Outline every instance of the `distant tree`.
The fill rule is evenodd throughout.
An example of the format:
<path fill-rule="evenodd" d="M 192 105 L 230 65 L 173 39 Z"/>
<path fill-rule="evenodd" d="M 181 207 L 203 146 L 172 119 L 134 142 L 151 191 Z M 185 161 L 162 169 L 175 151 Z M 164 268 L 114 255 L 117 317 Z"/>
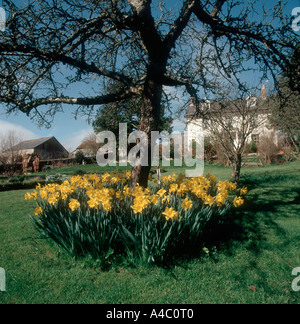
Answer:
<path fill-rule="evenodd" d="M 0 101 L 6 105 L 8 112 L 21 111 L 32 118 L 37 117 L 44 122 L 51 123 L 53 115 L 66 108 L 62 105 L 70 105 L 78 108 L 75 112 L 90 115 L 95 106 L 137 99 L 140 103 L 138 129 L 146 133 L 149 140 L 147 149 L 151 154 L 151 131 L 160 131 L 162 112 L 162 100 L 164 87 L 181 87 L 197 100 L 201 92 L 215 91 L 211 76 L 217 73 L 220 77 L 236 79 L 242 88 L 241 74 L 249 69 L 253 62 L 253 70 L 261 72 L 263 78 L 270 72 L 274 78 L 290 64 L 288 60 L 295 48 L 298 36 L 292 29 L 290 15 L 283 15 L 284 1 L 279 1 L 270 9 L 260 5 L 258 0 L 247 1 L 221 0 L 191 0 L 177 1 L 175 5 L 163 0 L 84 0 L 80 1 L 70 0 L 33 0 L 28 3 L 4 0 L 8 18 L 5 32 L 1 33 L 0 54 Z M 151 166 L 149 153 L 148 166 L 137 166 L 133 168 L 131 185 L 140 184 L 146 187 Z M 111 82 L 119 82 L 123 87 L 110 90 L 107 86 Z M 89 85 L 89 91 L 78 91 L 78 85 Z"/>
<path fill-rule="evenodd" d="M 13 175 L 16 171 L 16 166 L 18 162 L 22 162 L 22 158 L 20 154 L 20 150 L 17 149 L 16 146 L 23 141 L 23 135 L 13 130 L 10 130 L 10 131 L 0 134 L 0 164 L 3 167 L 4 171 L 10 175 Z"/>
<path fill-rule="evenodd" d="M 201 115 L 209 130 L 213 141 L 221 148 L 222 152 L 228 159 L 232 168 L 232 178 L 238 183 L 240 178 L 240 174 L 242 165 L 242 158 L 251 134 L 255 133 L 262 125 L 268 121 L 267 117 L 258 118 L 259 113 L 266 102 L 262 98 L 253 96 L 243 91 L 239 91 L 236 93 L 231 89 L 225 89 L 218 101 L 207 103 L 200 105 Z"/>
<path fill-rule="evenodd" d="M 290 83 L 288 79 L 284 77 L 279 84 L 279 92 L 269 98 L 268 103 L 269 108 L 272 113 L 270 117 L 270 121 L 277 129 L 281 131 L 284 136 L 288 138 L 297 154 L 298 159 L 299 158 L 300 148 L 300 94 L 297 90 L 293 91 L 290 86 Z"/>
<path fill-rule="evenodd" d="M 83 139 L 85 149 L 89 150 L 94 157 L 96 157 L 98 151 L 101 146 L 98 142 L 97 144 L 97 135 L 94 133 L 92 132 L 85 136 L 84 141 Z"/>

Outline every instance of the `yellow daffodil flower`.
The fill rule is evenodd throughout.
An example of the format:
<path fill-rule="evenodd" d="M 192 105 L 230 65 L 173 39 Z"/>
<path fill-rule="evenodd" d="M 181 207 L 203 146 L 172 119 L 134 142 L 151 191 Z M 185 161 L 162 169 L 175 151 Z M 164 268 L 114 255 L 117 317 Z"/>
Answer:
<path fill-rule="evenodd" d="M 163 189 L 161 189 L 156 193 L 161 197 L 163 197 L 165 195 L 166 191 L 166 190 L 162 188 Z"/>
<path fill-rule="evenodd" d="M 34 214 L 37 216 L 38 216 L 42 215 L 43 211 L 44 210 L 40 207 L 36 207 L 38 208 L 35 208 Z"/>
<path fill-rule="evenodd" d="M 208 195 L 207 197 L 206 195 L 205 204 L 206 205 L 212 206 L 214 203 L 215 202 L 213 197 L 211 195 Z"/>
<path fill-rule="evenodd" d="M 80 206 L 80 205 L 79 201 L 75 199 L 71 199 L 71 202 L 69 204 L 69 208 L 73 211 L 78 210 Z"/>
<path fill-rule="evenodd" d="M 178 212 L 177 212 L 171 207 L 172 208 L 167 207 L 165 211 L 162 213 L 165 217 L 166 220 L 175 219 L 179 218 L 178 217 Z"/>
<path fill-rule="evenodd" d="M 243 205 L 244 203 L 244 199 L 241 197 L 235 197 L 234 201 L 233 202 L 234 206 L 237 208 Z"/>
<path fill-rule="evenodd" d="M 48 203 L 52 205 L 55 205 L 58 201 L 57 195 L 56 194 L 52 194 L 48 199 Z"/>
<path fill-rule="evenodd" d="M 182 205 L 181 205 L 182 207 L 185 211 L 192 208 L 193 206 L 193 202 L 191 201 L 187 198 L 186 198 L 182 201 Z"/>
<path fill-rule="evenodd" d="M 241 197 L 242 196 L 244 196 L 248 193 L 248 189 L 245 187 L 243 187 L 240 192 Z"/>
<path fill-rule="evenodd" d="M 174 183 L 170 185 L 169 193 L 172 194 L 176 194 L 178 189 L 178 184 Z"/>
<path fill-rule="evenodd" d="M 220 207 L 224 205 L 225 205 L 225 196 L 221 195 L 223 194 L 218 194 L 216 197 L 216 202 L 218 207 Z"/>
<path fill-rule="evenodd" d="M 157 204 L 159 200 L 159 196 L 157 195 L 152 195 L 153 196 L 150 196 L 151 202 L 154 206 L 155 205 Z"/>
<path fill-rule="evenodd" d="M 32 199 L 31 193 L 26 193 L 25 196 L 25 200 L 32 200 L 33 198 Z"/>
<path fill-rule="evenodd" d="M 93 198 L 91 198 L 88 202 L 88 204 L 89 208 L 93 209 L 93 208 L 97 209 L 99 207 L 100 203 L 97 199 Z"/>

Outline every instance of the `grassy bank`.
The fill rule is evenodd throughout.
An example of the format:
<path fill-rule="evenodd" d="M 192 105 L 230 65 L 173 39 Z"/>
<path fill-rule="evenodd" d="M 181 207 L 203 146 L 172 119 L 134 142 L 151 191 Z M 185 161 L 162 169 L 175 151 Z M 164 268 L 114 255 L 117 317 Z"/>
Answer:
<path fill-rule="evenodd" d="M 300 292 L 293 292 L 291 285 L 293 280 L 292 269 L 300 266 L 300 162 L 281 166 L 271 166 L 264 168 L 245 168 L 242 173 L 242 181 L 249 186 L 248 201 L 244 211 L 238 215 L 234 224 L 222 232 L 218 238 L 208 246 L 210 256 L 204 256 L 200 258 L 183 262 L 169 269 L 140 267 L 132 268 L 125 265 L 112 267 L 109 271 L 103 272 L 96 264 L 89 260 L 73 261 L 56 246 L 47 240 L 42 240 L 37 237 L 29 218 L 34 206 L 33 202 L 24 202 L 24 191 L 0 192 L 0 266 L 6 270 L 7 282 L 7 293 L 0 292 L 0 304 L 15 303 L 144 303 L 180 304 L 219 303 L 274 303 L 295 304 L 300 302 Z M 215 166 L 208 166 L 204 172 L 214 174 L 220 179 L 230 178 L 231 169 Z"/>

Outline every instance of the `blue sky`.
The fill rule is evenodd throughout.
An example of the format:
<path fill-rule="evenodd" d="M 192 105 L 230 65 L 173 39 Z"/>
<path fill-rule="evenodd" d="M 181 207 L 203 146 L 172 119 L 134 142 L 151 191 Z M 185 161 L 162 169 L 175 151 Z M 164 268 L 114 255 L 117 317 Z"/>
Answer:
<path fill-rule="evenodd" d="M 0 136 L 8 130 L 13 129 L 17 131 L 18 133 L 23 134 L 24 139 L 30 139 L 54 136 L 64 145 L 67 150 L 71 151 L 75 149 L 89 133 L 93 132 L 92 126 L 88 124 L 86 117 L 81 117 L 76 120 L 73 115 L 75 107 L 65 106 L 64 113 L 57 113 L 51 128 L 40 128 L 25 115 L 21 113 L 10 115 L 9 116 L 5 114 L 5 108 L 0 104 Z M 300 0 L 289 0 L 287 10 L 290 14 L 295 7 L 300 7 Z M 174 130 L 184 131 L 184 124 L 178 120 L 175 121 Z M 187 98 L 183 98 L 182 102 L 177 102 L 176 105 L 184 105 Z M 262 0 L 261 3 L 270 4 L 271 3 L 275 4 L 275 1 L 269 1 Z"/>

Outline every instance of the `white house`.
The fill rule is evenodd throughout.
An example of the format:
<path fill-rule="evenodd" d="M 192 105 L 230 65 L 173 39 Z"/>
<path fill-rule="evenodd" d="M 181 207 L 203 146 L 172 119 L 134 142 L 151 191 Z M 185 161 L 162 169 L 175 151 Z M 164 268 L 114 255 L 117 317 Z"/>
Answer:
<path fill-rule="evenodd" d="M 235 137 L 235 142 L 238 143 L 241 132 L 249 132 L 247 142 L 249 143 L 253 141 L 258 145 L 262 136 L 275 136 L 274 141 L 278 144 L 277 131 L 269 124 L 269 117 L 270 113 L 266 104 L 267 96 L 267 92 L 265 86 L 262 86 L 261 97 L 250 96 L 244 100 L 240 99 L 224 101 L 214 101 L 214 102 L 206 100 L 202 102 L 197 106 L 196 105 L 193 98 L 191 98 L 191 102 L 184 117 L 187 119 L 187 135 L 190 141 L 193 139 L 201 137 L 211 137 L 214 131 L 226 128 L 230 130 L 233 137 Z"/>

